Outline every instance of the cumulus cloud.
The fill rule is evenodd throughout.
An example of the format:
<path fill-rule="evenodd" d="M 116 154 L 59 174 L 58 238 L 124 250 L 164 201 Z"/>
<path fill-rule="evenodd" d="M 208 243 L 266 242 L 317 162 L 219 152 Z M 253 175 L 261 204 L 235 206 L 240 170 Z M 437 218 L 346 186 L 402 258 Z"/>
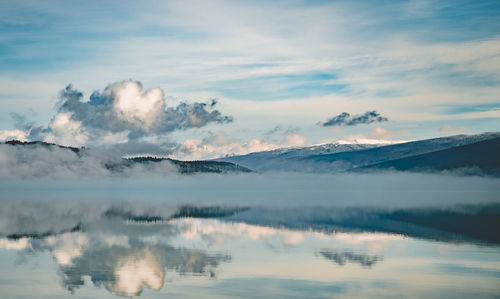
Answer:
<path fill-rule="evenodd" d="M 174 131 L 202 127 L 210 123 L 226 123 L 232 121 L 232 117 L 222 115 L 215 107 L 218 101 L 212 100 L 207 103 L 196 102 L 192 103 L 182 102 L 174 107 L 168 107 L 163 90 L 159 88 L 144 90 L 140 81 L 123 81 L 110 84 L 102 91 L 95 91 L 88 100 L 84 99 L 83 93 L 75 89 L 70 85 L 61 91 L 58 112 L 53 118 L 47 128 L 39 128 L 31 127 L 29 131 L 29 138 L 70 145 L 82 145 L 92 141 L 96 143 L 112 142 L 123 142 L 149 136 L 165 135 Z"/>
<path fill-rule="evenodd" d="M 342 113 L 329 119 L 325 122 L 318 124 L 325 127 L 332 126 L 353 126 L 361 124 L 368 124 L 376 122 L 383 122 L 388 121 L 388 118 L 382 116 L 374 110 L 372 111 L 368 111 L 363 114 L 359 115 L 352 115 L 346 112 L 342 112 Z"/>

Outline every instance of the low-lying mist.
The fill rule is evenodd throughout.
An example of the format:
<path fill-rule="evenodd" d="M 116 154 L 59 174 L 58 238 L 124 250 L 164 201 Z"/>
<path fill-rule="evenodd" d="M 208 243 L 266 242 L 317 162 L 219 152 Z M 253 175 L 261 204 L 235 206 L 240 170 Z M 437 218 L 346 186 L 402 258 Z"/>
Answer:
<path fill-rule="evenodd" d="M 382 173 L 360 174 L 355 173 L 329 174 L 271 173 L 181 175 L 174 173 L 164 176 L 144 175 L 125 178 L 116 177 L 106 178 L 77 178 L 57 179 L 49 178 L 0 180 L 0 197 L 3 202 L 7 200 L 24 200 L 40 202 L 62 201 L 66 203 L 103 202 L 127 202 L 140 206 L 146 206 L 152 204 L 215 204 L 222 205 L 307 206 L 403 206 L 407 207 L 430 206 L 440 206 L 471 203 L 475 204 L 495 202 L 499 201 L 500 182 L 499 178 L 471 177 L 463 177 L 435 174 L 386 172 Z"/>
<path fill-rule="evenodd" d="M 33 178 L 45 178 L 49 177 L 54 178 L 91 178 L 117 176 L 121 177 L 128 176 L 139 176 L 147 173 L 156 174 L 173 173 L 177 171 L 176 167 L 168 161 L 163 161 L 155 163 L 145 164 L 136 163 L 120 169 L 122 171 L 116 171 L 116 166 L 122 165 L 124 161 L 119 152 L 107 149 L 83 149 L 60 147 L 56 145 L 46 144 L 38 144 L 15 146 L 7 144 L 0 144 L 0 179 Z"/>
<path fill-rule="evenodd" d="M 165 221 L 177 217 L 212 217 L 272 226 L 285 226 L 302 229 L 317 228 L 334 225 L 351 225 L 355 222 L 357 228 L 363 228 L 365 224 L 370 225 L 379 220 L 380 216 L 403 210 L 416 209 L 429 209 L 464 214 L 484 214 L 484 206 L 493 206 L 498 215 L 500 186 L 498 178 L 460 177 L 431 174 L 397 173 L 359 174 L 302 174 L 286 173 L 264 174 L 251 173 L 234 175 L 209 174 L 188 176 L 178 175 L 99 179 L 13 179 L 0 181 L 0 235 L 6 236 L 20 234 L 50 234 L 85 229 L 96 225 L 104 227 L 118 224 L 112 221 Z M 385 231 L 388 222 L 384 220 L 380 227 Z M 437 213 L 434 218 L 447 215 Z"/>

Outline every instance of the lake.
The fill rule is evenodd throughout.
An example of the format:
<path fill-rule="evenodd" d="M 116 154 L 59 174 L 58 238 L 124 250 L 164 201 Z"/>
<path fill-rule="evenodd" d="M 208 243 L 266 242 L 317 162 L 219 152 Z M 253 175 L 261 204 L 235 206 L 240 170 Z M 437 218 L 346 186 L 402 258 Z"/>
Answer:
<path fill-rule="evenodd" d="M 0 182 L 0 290 L 3 298 L 46 297 L 109 298 L 119 296 L 166 297 L 260 298 L 267 297 L 305 298 L 360 297 L 492 298 L 500 296 L 500 180 L 491 178 L 391 173 L 381 174 L 323 175 L 281 174 L 266 174 L 177 176 L 101 179 L 41 180 L 5 180 Z"/>

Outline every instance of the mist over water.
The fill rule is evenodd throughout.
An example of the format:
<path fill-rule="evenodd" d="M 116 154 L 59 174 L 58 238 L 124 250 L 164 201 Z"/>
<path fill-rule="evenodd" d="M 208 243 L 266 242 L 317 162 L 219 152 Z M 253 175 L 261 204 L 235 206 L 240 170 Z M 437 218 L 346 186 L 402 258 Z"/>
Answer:
<path fill-rule="evenodd" d="M 352 206 L 367 205 L 391 207 L 398 206 L 442 206 L 467 203 L 476 204 L 500 201 L 496 195 L 500 190 L 499 179 L 495 178 L 450 176 L 448 175 L 388 172 L 368 174 L 303 174 L 291 173 L 223 175 L 219 174 L 178 175 L 173 173 L 162 176 L 147 174 L 140 174 L 133 177 L 125 178 L 25 179 L 0 180 L 1 200 L 34 200 L 38 201 L 63 200 L 70 202 L 105 201 L 129 201 L 143 205 L 156 202 L 167 203 L 209 203 L 239 205 L 319 205 Z"/>
<path fill-rule="evenodd" d="M 70 231 L 78 226 L 86 226 L 111 215 L 128 219 L 167 220 L 173 216 L 232 217 L 234 221 L 243 221 L 256 224 L 296 227 L 299 222 L 302 229 L 319 228 L 317 224 L 326 221 L 323 226 L 345 225 L 344 220 L 357 215 L 391 213 L 400 210 L 430 209 L 434 211 L 473 214 L 487 206 L 495 207 L 499 205 L 500 184 L 498 179 L 477 177 L 461 177 L 427 174 L 393 173 L 369 174 L 336 174 L 326 175 L 275 173 L 276 174 L 196 175 L 137 176 L 132 178 L 90 179 L 45 179 L 5 180 L 0 182 L 1 205 L 0 235 Z M 226 213 L 224 209 L 237 209 L 232 213 Z M 185 211 L 185 206 L 198 209 Z"/>

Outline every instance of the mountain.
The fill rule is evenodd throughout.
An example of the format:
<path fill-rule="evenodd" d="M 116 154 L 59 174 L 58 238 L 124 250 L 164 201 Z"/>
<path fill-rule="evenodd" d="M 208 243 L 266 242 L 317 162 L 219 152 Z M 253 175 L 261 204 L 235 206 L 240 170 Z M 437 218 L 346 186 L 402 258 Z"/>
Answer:
<path fill-rule="evenodd" d="M 320 155 L 360 150 L 374 148 L 382 145 L 379 144 L 336 143 L 326 144 L 304 147 L 282 148 L 268 151 L 256 152 L 244 155 L 238 155 L 215 159 L 214 161 L 222 161 L 231 162 L 258 171 L 266 171 L 290 169 L 291 164 L 301 158 L 314 155 Z"/>
<path fill-rule="evenodd" d="M 462 169 L 469 172 L 479 171 L 482 173 L 500 176 L 500 138 L 495 138 L 471 144 L 456 147 L 433 152 L 389 161 L 363 167 L 359 169 L 392 169 L 404 171 L 414 170 L 427 171 L 437 170 L 439 171 L 457 169 Z"/>
<path fill-rule="evenodd" d="M 9 140 L 11 141 L 6 141 L 5 144 L 16 146 L 31 147 L 35 147 L 40 146 L 46 148 L 56 147 L 62 149 L 66 149 L 78 154 L 83 150 L 85 149 L 84 147 L 80 148 L 67 146 L 58 145 L 53 143 L 49 143 L 40 141 L 25 141 L 25 142 L 17 140 Z"/>
<path fill-rule="evenodd" d="M 144 164 L 153 163 L 159 163 L 157 162 L 167 161 L 176 166 L 179 173 L 205 173 L 203 172 L 212 173 L 241 172 L 252 172 L 252 170 L 230 162 L 206 161 L 184 161 L 167 158 L 161 158 L 146 156 L 147 157 L 142 157 L 126 158 L 125 160 L 130 163 L 140 163 Z"/>
<path fill-rule="evenodd" d="M 246 167 L 261 171 L 285 171 L 308 172 L 336 172 L 345 171 L 356 168 L 364 167 L 385 162 L 424 154 L 475 143 L 500 137 L 500 132 L 486 133 L 475 135 L 460 135 L 438 138 L 403 143 L 383 146 L 378 145 L 356 144 L 336 144 L 324 145 L 319 148 L 315 147 L 276 151 L 261 152 L 240 156 L 236 156 L 217 159 L 219 161 L 223 161 L 234 162 Z"/>
<path fill-rule="evenodd" d="M 414 156 L 460 146 L 500 137 L 500 131 L 493 133 L 486 133 L 475 135 L 460 135 L 430 139 L 380 147 L 370 149 L 351 152 L 344 152 L 336 154 L 316 155 L 300 158 L 300 161 L 306 165 L 310 164 L 316 166 L 317 170 L 328 171 L 335 171 L 346 170 L 380 163 L 392 160 Z"/>
<path fill-rule="evenodd" d="M 407 171 L 444 171 L 461 169 L 465 173 L 500 176 L 499 155 L 500 132 L 473 135 L 459 135 L 389 145 L 371 144 L 356 144 L 337 143 L 295 148 L 287 148 L 222 158 L 210 161 L 181 161 L 168 158 L 147 156 L 127 158 L 123 158 L 112 151 L 105 151 L 101 149 L 92 149 L 68 147 L 38 141 L 32 142 L 9 141 L 0 145 L 1 155 L 12 158 L 4 160 L 0 176 L 11 176 L 17 174 L 21 176 L 38 176 L 53 175 L 56 171 L 62 175 L 66 173 L 103 174 L 111 172 L 121 174 L 142 171 L 153 173 L 176 172 L 185 174 L 194 173 L 233 173 L 257 171 L 287 171 L 313 173 L 329 173 L 351 171 L 374 171 L 388 169 Z"/>

